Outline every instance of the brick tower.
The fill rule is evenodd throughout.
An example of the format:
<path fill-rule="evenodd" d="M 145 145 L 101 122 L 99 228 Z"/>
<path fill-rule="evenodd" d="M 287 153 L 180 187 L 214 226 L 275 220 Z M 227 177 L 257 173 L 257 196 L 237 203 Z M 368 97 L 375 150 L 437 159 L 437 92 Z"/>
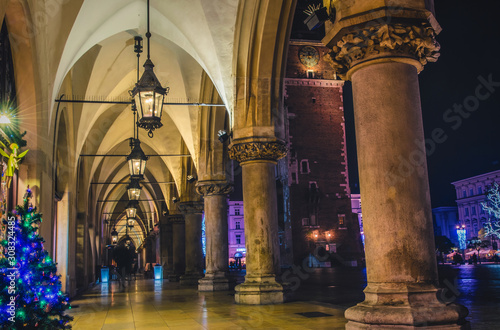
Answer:
<path fill-rule="evenodd" d="M 354 260 L 360 258 L 361 246 L 357 218 L 352 216 L 348 175 L 342 91 L 343 81 L 337 79 L 327 60 L 328 49 L 320 42 L 291 40 L 289 48 L 285 82 L 284 102 L 287 113 L 287 136 L 289 145 L 288 168 L 289 204 L 294 263 L 300 263 L 315 251 L 324 257 L 330 255 L 329 259 L 319 257 L 319 261 L 326 260 L 321 266 L 327 266 L 328 262 L 352 265 Z"/>

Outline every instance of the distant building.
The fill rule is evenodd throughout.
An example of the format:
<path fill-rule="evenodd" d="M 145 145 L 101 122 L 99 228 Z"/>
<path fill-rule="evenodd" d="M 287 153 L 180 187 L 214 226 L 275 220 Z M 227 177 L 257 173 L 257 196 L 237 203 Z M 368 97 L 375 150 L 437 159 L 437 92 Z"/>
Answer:
<path fill-rule="evenodd" d="M 480 203 L 486 201 L 486 193 L 494 182 L 500 183 L 500 170 L 491 172 L 460 180 L 452 183 L 455 187 L 456 191 L 458 211 L 458 215 L 460 226 L 465 224 L 467 233 L 467 239 L 477 236 L 479 231 L 484 227 L 484 223 L 488 221 L 488 215 L 482 208 Z"/>
<path fill-rule="evenodd" d="M 433 218 L 434 226 L 434 232 L 436 236 L 445 236 L 449 238 L 457 247 L 459 245 L 456 228 L 457 225 L 461 226 L 459 220 L 457 207 L 438 207 L 432 209 Z"/>
<path fill-rule="evenodd" d="M 246 262 L 246 250 L 245 245 L 244 224 L 243 201 L 228 201 L 228 241 L 229 263 L 233 262 L 235 264 L 240 262 L 243 266 Z"/>

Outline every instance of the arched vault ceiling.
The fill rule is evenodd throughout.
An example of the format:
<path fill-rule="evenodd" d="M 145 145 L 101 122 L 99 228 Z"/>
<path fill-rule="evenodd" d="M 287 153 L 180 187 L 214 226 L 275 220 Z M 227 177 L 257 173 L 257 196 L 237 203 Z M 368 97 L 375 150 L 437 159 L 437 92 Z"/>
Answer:
<path fill-rule="evenodd" d="M 230 0 L 190 0 L 188 7 L 183 0 L 151 0 L 151 23 L 152 41 L 161 44 L 178 55 L 179 53 L 172 44 L 191 56 L 177 57 L 181 68 L 192 67 L 182 62 L 195 60 L 209 75 L 226 105 L 231 105 L 233 92 L 232 71 L 232 59 L 234 39 L 234 30 L 238 1 Z M 91 48 L 110 38 L 110 42 L 116 42 L 120 45 L 115 50 L 114 58 L 125 56 L 131 58 L 129 65 L 123 66 L 127 82 L 132 85 L 134 80 L 130 81 L 131 76 L 126 74 L 135 68 L 135 62 L 128 49 L 125 41 L 120 39 L 120 35 L 129 34 L 128 41 L 136 34 L 144 35 L 146 30 L 146 2 L 142 0 L 84 0 L 64 47 L 53 87 L 53 97 L 57 97 L 64 77 L 80 58 Z M 171 59 L 167 56 L 166 51 L 152 45 L 152 59 L 158 67 L 160 63 L 168 65 Z M 189 77 L 183 77 L 186 82 L 190 80 Z M 161 76 L 162 69 L 158 68 Z M 172 69 L 165 66 L 165 70 Z"/>
<path fill-rule="evenodd" d="M 92 70 L 85 93 L 87 98 L 97 95 L 111 99 L 122 96 L 128 97 L 128 91 L 132 89 L 136 80 L 136 58 L 133 49 L 131 35 L 127 33 L 120 33 L 102 42 L 96 59 L 89 56 L 82 58 L 74 65 L 86 67 L 90 66 L 83 61 L 93 61 Z M 158 60 L 155 65 L 155 73 L 164 86 L 171 87 L 168 97 L 174 100 L 196 99 L 199 94 L 202 73 L 202 69 L 195 60 L 180 48 L 165 39 L 163 44 L 155 44 L 153 58 Z M 87 141 L 90 134 L 103 134 L 101 127 L 103 122 L 115 120 L 108 130 L 118 134 L 105 133 L 112 141 L 108 143 L 116 143 L 128 132 L 131 136 L 132 120 L 130 106 L 125 110 L 121 107 L 111 107 L 106 104 L 83 104 L 82 109 L 82 115 L 78 127 L 78 151 Z M 164 119 L 164 127 L 155 132 L 153 142 L 161 140 L 162 145 L 166 144 L 166 140 L 172 134 L 176 136 L 180 133 L 190 153 L 196 161 L 199 150 L 199 142 L 198 113 L 202 111 L 199 107 L 177 106 L 165 106 L 164 117 L 171 117 L 173 124 Z M 98 152 L 105 153 L 109 150 L 109 145 L 101 145 Z M 79 76 L 72 79 L 81 79 Z"/>
<path fill-rule="evenodd" d="M 111 126 L 107 129 L 100 128 L 98 123 L 90 130 L 85 142 L 86 146 L 83 150 L 97 154 L 130 154 L 130 148 L 127 140 L 132 136 L 132 111 L 128 108 L 119 113 L 116 119 L 106 119 L 107 112 L 104 113 L 99 120 L 112 122 Z M 155 132 L 154 138 L 150 139 L 145 131 L 140 128 L 139 135 L 142 149 L 146 154 L 169 155 L 181 153 L 182 139 L 181 135 L 169 116 L 165 115 L 163 119 L 164 126 Z M 148 170 L 156 177 L 158 177 L 157 181 L 164 181 L 166 169 L 170 172 L 176 183 L 180 183 L 182 174 L 181 167 L 181 157 L 152 157 L 147 165 Z M 104 163 L 103 169 L 99 175 L 99 179 L 104 181 L 108 180 L 111 174 L 118 168 L 124 167 L 128 171 L 125 158 L 117 157 L 93 157 L 91 165 L 91 175 L 94 176 L 94 174 L 102 162 Z"/>

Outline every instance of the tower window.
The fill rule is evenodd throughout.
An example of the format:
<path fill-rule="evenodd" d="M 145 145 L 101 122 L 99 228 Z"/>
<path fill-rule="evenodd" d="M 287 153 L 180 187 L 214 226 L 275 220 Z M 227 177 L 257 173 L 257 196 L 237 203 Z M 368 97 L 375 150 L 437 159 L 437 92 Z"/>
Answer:
<path fill-rule="evenodd" d="M 240 222 L 238 221 L 236 222 L 235 223 L 235 229 L 241 229 L 240 226 Z"/>
<path fill-rule="evenodd" d="M 241 209 L 237 208 L 235 210 L 235 215 L 240 215 L 240 210 Z"/>
<path fill-rule="evenodd" d="M 237 234 L 239 235 L 235 235 L 236 239 L 236 244 L 241 244 L 241 235 Z"/>
<path fill-rule="evenodd" d="M 301 164 L 300 168 L 301 170 L 301 174 L 306 174 L 310 173 L 309 164 L 308 160 L 306 159 L 302 160 L 301 159 Z"/>
<path fill-rule="evenodd" d="M 308 70 L 307 73 L 307 78 L 309 79 L 313 79 L 314 77 L 314 71 L 312 70 Z"/>
<path fill-rule="evenodd" d="M 343 228 L 347 227 L 345 225 L 345 214 L 338 214 L 338 215 L 339 228 Z"/>

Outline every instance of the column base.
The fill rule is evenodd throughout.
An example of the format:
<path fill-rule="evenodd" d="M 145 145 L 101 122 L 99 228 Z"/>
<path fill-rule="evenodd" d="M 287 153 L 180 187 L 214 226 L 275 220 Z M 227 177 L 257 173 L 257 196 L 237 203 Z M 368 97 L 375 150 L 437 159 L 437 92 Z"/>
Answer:
<path fill-rule="evenodd" d="M 201 278 L 198 283 L 198 291 L 225 291 L 229 290 L 229 280 L 224 273 L 210 273 L 205 275 L 205 277 Z"/>
<path fill-rule="evenodd" d="M 261 305 L 268 304 L 279 304 L 284 302 L 283 286 L 275 281 L 275 276 L 255 276 L 249 277 L 248 274 L 245 278 L 245 282 L 236 286 L 235 291 L 235 299 L 236 303 L 241 304 Z"/>
<path fill-rule="evenodd" d="M 169 282 L 178 282 L 180 277 L 180 275 L 175 273 L 176 272 L 171 271 L 167 271 L 164 275 L 164 279 L 168 279 Z"/>
<path fill-rule="evenodd" d="M 403 329 L 413 329 L 425 327 L 427 329 L 470 329 L 470 325 L 465 319 L 469 311 L 463 306 L 456 304 L 440 302 L 438 298 L 442 291 L 431 284 L 382 283 L 370 283 L 365 290 L 365 300 L 357 305 L 346 310 L 345 317 L 349 321 L 346 325 L 346 329 L 384 329 L 388 328 Z"/>
<path fill-rule="evenodd" d="M 180 279 L 180 284 L 183 285 L 196 285 L 202 276 L 200 274 L 196 273 L 188 273 L 186 274 L 181 276 Z"/>

